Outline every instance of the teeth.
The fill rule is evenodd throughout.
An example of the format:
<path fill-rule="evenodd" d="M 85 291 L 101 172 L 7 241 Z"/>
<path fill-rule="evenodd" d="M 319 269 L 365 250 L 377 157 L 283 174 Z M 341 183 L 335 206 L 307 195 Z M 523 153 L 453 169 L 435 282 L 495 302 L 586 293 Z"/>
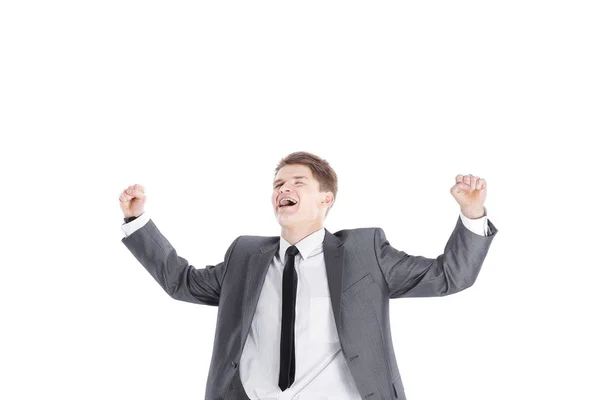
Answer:
<path fill-rule="evenodd" d="M 283 198 L 282 198 L 279 203 L 280 206 L 284 204 L 283 203 L 287 200 L 289 200 L 293 203 L 291 204 L 296 204 L 297 202 L 297 201 L 291 198 L 287 197 Z"/>

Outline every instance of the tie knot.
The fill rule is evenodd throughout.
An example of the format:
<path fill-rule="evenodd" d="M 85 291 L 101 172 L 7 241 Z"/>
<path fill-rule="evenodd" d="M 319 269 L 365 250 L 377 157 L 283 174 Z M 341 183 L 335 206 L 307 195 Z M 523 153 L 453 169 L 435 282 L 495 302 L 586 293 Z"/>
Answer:
<path fill-rule="evenodd" d="M 294 256 L 298 254 L 299 252 L 299 251 L 296 246 L 290 246 L 286 251 L 286 257 L 290 256 Z"/>

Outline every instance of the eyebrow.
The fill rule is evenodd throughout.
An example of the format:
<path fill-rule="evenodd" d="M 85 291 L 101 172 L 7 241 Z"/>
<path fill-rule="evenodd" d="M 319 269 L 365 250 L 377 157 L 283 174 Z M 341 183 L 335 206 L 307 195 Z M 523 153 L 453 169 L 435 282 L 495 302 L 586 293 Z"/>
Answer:
<path fill-rule="evenodd" d="M 307 177 L 303 176 L 293 176 L 292 179 L 308 179 Z M 278 183 L 284 180 L 282 179 L 278 179 L 273 182 L 273 186 L 274 186 Z"/>

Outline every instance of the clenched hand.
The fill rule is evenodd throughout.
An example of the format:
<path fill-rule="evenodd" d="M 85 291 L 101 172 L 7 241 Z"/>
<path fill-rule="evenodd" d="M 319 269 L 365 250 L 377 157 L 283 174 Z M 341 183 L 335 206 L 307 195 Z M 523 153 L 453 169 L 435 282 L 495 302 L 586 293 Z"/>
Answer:
<path fill-rule="evenodd" d="M 144 211 L 144 207 L 146 200 L 146 196 L 144 192 L 144 187 L 138 183 L 134 185 L 130 186 L 121 193 L 119 197 L 121 210 L 122 210 L 125 218 L 141 215 Z"/>
<path fill-rule="evenodd" d="M 460 206 L 462 213 L 469 218 L 476 219 L 485 215 L 484 204 L 487 191 L 487 185 L 486 180 L 470 174 L 468 175 L 459 175 L 456 176 L 456 183 L 450 190 L 450 192 Z"/>

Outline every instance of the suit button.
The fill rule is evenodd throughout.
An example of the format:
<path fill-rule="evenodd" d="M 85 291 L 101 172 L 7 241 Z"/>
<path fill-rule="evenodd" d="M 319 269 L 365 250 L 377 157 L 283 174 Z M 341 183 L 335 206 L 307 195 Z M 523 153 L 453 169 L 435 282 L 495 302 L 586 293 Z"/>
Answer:
<path fill-rule="evenodd" d="M 231 365 L 234 369 L 237 368 L 237 363 L 235 361 L 231 361 Z"/>

